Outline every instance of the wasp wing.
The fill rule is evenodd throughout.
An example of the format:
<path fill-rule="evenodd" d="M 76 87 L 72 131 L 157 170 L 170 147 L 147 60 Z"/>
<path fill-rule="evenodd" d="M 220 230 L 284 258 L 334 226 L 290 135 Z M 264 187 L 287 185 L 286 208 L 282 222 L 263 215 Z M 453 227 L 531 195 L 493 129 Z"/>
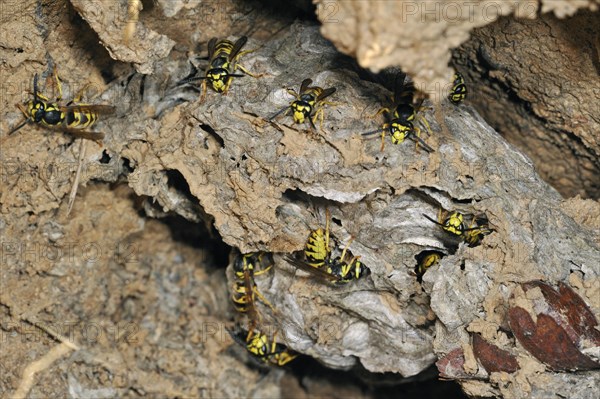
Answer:
<path fill-rule="evenodd" d="M 43 127 L 47 129 L 52 130 L 68 133 L 76 137 L 88 139 L 96 141 L 101 141 L 105 137 L 104 133 L 84 130 L 79 129 L 75 128 L 70 128 L 59 126 L 48 126 L 44 125 Z"/>
<path fill-rule="evenodd" d="M 322 100 L 331 95 L 336 91 L 336 89 L 335 87 L 331 87 L 322 91 L 320 95 L 316 98 L 316 102 L 322 101 Z"/>
<path fill-rule="evenodd" d="M 395 105 L 402 104 L 412 104 L 415 90 L 414 84 L 408 80 L 405 73 L 401 73 L 396 76 L 394 95 L 393 99 Z"/>
<path fill-rule="evenodd" d="M 60 106 L 59 109 L 63 112 L 67 113 L 72 112 L 88 113 L 103 114 L 105 115 L 112 114 L 116 111 L 116 107 L 109 105 L 87 105 L 84 104 L 80 105 Z"/>
<path fill-rule="evenodd" d="M 208 43 L 208 59 L 211 60 L 212 60 L 213 56 L 214 55 L 217 41 L 217 39 L 218 38 L 214 37 L 210 39 Z"/>
<path fill-rule="evenodd" d="M 299 96 L 308 89 L 308 88 L 312 83 L 312 79 L 308 78 L 302 81 L 300 88 Z"/>
<path fill-rule="evenodd" d="M 417 113 L 422 109 L 422 105 L 425 99 L 426 98 L 421 98 L 414 106 L 415 113 Z"/>
<path fill-rule="evenodd" d="M 288 254 L 285 258 L 286 261 L 292 265 L 303 270 L 320 278 L 323 280 L 334 283 L 339 281 L 340 277 L 328 273 L 321 269 L 313 267 L 305 262 L 295 258 L 289 255 Z"/>
<path fill-rule="evenodd" d="M 247 303 L 248 305 L 247 312 L 251 320 L 255 320 L 259 317 L 257 311 L 254 299 L 254 289 L 255 284 L 253 278 L 250 273 L 250 272 L 247 268 L 244 272 L 244 286 L 246 291 Z"/>
<path fill-rule="evenodd" d="M 401 72 L 397 74 L 396 75 L 394 83 L 394 93 L 393 100 L 394 104 L 398 104 L 401 103 L 401 93 L 404 91 L 404 87 L 406 78 L 406 74 L 402 72 Z"/>
<path fill-rule="evenodd" d="M 234 59 L 238 54 L 243 47 L 247 42 L 247 40 L 248 40 L 246 36 L 242 36 L 235 42 L 232 49 L 230 54 L 229 55 L 229 59 L 230 61 Z"/>

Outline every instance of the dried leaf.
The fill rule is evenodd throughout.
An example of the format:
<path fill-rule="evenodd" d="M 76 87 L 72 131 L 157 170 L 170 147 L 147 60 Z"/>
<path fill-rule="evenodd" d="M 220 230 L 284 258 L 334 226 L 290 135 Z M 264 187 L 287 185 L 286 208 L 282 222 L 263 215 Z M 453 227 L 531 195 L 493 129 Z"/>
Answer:
<path fill-rule="evenodd" d="M 524 348 L 540 361 L 546 364 L 555 371 L 579 370 L 599 368 L 600 365 L 581 353 L 565 331 L 552 317 L 545 314 L 538 314 L 536 324 L 527 311 L 520 307 L 513 307 L 508 311 L 509 324 L 515 336 Z"/>
<path fill-rule="evenodd" d="M 515 357 L 507 351 L 499 348 L 483 339 L 479 334 L 473 334 L 473 349 L 475 356 L 488 373 L 503 371 L 509 373 L 513 373 L 519 369 L 518 363 Z"/>
<path fill-rule="evenodd" d="M 464 361 L 465 363 L 464 353 L 462 348 L 456 348 L 450 352 L 445 356 L 436 362 L 436 366 L 440 374 L 440 378 L 453 379 L 459 379 L 470 378 L 471 376 L 464 371 Z"/>

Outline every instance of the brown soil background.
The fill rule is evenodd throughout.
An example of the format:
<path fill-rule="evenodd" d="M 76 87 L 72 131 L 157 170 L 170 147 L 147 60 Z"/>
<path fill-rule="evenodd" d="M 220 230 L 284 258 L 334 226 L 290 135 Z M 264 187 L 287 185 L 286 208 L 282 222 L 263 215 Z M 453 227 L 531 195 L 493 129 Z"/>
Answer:
<path fill-rule="evenodd" d="M 177 164 L 178 148 L 193 148 L 169 135 L 172 130 L 193 131 L 191 115 L 198 109 L 186 104 L 160 120 L 149 118 L 162 107 L 171 110 L 179 100 L 168 100 L 168 88 L 189 69 L 187 56 L 212 37 L 237 37 L 245 33 L 256 43 L 274 37 L 297 19 L 314 23 L 310 5 L 284 10 L 254 2 L 229 2 L 171 1 L 145 2 L 135 40 L 125 46 L 122 33 L 126 2 L 4 1 L 1 6 L 0 79 L 2 189 L 0 193 L 2 247 L 0 277 L 0 397 L 138 397 L 349 397 L 364 398 L 461 396 L 456 383 L 437 381 L 435 369 L 405 380 L 393 373 L 370 373 L 356 366 L 352 371 L 334 371 L 308 358 L 285 370 L 257 368 L 224 331 L 237 318 L 230 304 L 226 268 L 231 244 L 245 251 L 268 248 L 286 252 L 301 246 L 307 227 L 290 235 L 263 233 L 259 223 L 238 223 L 219 207 L 220 193 L 197 194 L 203 184 L 215 184 L 209 174 L 195 176 L 191 185 L 188 164 Z M 548 78 L 582 82 L 581 75 L 590 79 L 559 98 L 575 98 L 574 104 L 544 100 L 524 71 L 523 62 L 504 58 L 493 42 L 501 30 L 509 42 L 511 31 L 534 37 L 528 30 L 551 29 L 562 23 L 554 17 L 515 23 L 506 18 L 483 30 L 454 54 L 453 62 L 476 90 L 472 103 L 499 132 L 530 155 L 542 176 L 565 197 L 582 195 L 563 203 L 561 210 L 598 235 L 599 151 L 597 104 L 600 100 L 598 73 L 598 13 L 584 12 L 568 23 L 597 28 L 580 29 L 591 51 L 556 51 L 557 70 L 569 70 L 574 74 Z M 81 183 L 72 213 L 66 216 L 67 199 L 76 170 L 79 142 L 70 136 L 29 125 L 9 137 L 5 134 L 23 118 L 14 104 L 29 99 L 33 74 L 40 73 L 45 84 L 52 65 L 57 65 L 67 99 L 89 82 L 92 103 L 112 103 L 124 92 L 117 114 L 93 128 L 108 133 L 103 146 L 89 141 Z M 598 315 L 598 281 L 584 281 L 579 288 Z M 292 130 L 285 130 L 286 151 L 304 152 L 304 144 Z M 371 161 L 371 155 L 333 146 L 356 165 Z M 219 142 L 207 134 L 202 144 L 209 154 L 218 153 Z M 162 101 L 139 108 L 135 102 L 161 92 Z M 486 298 L 486 310 L 492 313 L 502 293 Z M 440 48 L 447 52 L 458 44 L 452 35 Z M 243 116 L 254 124 L 257 118 L 251 105 Z M 560 158 L 561 175 L 547 165 Z M 232 203 L 233 215 L 243 214 L 243 205 Z M 137 137 L 135 145 L 118 139 L 128 135 Z M 481 61 L 481 52 L 491 52 L 492 68 L 488 59 Z M 566 106 L 577 117 L 561 118 Z M 257 210 L 267 215 L 273 205 L 268 203 Z M 522 139 L 531 126 L 536 127 L 530 140 Z M 551 107 L 553 113 L 545 120 L 538 116 Z M 269 65 L 258 56 L 252 67 Z M 559 34 L 556 43 L 538 44 L 553 47 L 563 45 Z M 486 330 L 485 321 L 480 323 L 469 331 Z M 486 388 L 471 387 L 471 392 L 483 394 Z M 459 36 L 467 35 L 474 25 L 467 25 Z M 582 69 L 568 63 L 581 58 Z M 154 73 L 147 81 L 137 72 Z M 507 84 L 517 93 L 505 96 Z M 434 76 L 446 79 L 444 68 Z M 250 193 L 243 204 L 257 200 Z M 426 292 L 420 292 L 420 301 L 427 302 Z M 315 144 L 314 157 L 323 158 Z M 575 169 L 574 178 L 563 177 Z M 53 94 L 49 83 L 44 93 Z"/>

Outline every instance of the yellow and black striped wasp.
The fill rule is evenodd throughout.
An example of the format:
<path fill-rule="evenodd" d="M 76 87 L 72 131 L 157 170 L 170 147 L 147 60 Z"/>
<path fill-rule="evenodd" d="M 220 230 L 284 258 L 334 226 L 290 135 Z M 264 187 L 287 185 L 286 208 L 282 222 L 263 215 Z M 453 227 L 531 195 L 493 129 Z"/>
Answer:
<path fill-rule="evenodd" d="M 453 85 L 449 93 L 448 97 L 449 101 L 456 105 L 463 101 L 466 97 L 468 93 L 467 87 L 464 81 L 463 75 L 458 72 L 457 71 L 454 75 Z"/>
<path fill-rule="evenodd" d="M 235 73 L 238 68 L 247 75 L 257 78 L 258 76 L 253 74 L 238 63 L 240 57 L 255 50 L 241 51 L 241 50 L 248 40 L 246 36 L 243 36 L 234 43 L 226 39 L 217 40 L 216 36 L 208 41 L 208 57 L 209 65 L 205 72 L 205 76 L 194 76 L 183 79 L 177 84 L 180 85 L 190 83 L 195 81 L 202 80 L 201 89 L 201 97 L 200 101 L 204 101 L 207 89 L 207 81 L 209 82 L 213 90 L 219 93 L 226 94 L 234 77 L 243 77 L 243 74 Z M 191 74 L 194 75 L 196 71 Z"/>
<path fill-rule="evenodd" d="M 352 239 L 347 244 L 342 251 L 341 255 L 334 258 L 332 254 L 332 249 L 330 245 L 330 225 L 329 221 L 331 217 L 327 209 L 326 214 L 327 219 L 325 230 L 321 228 L 311 231 L 305 245 L 304 254 L 307 260 L 300 260 L 287 255 L 286 259 L 289 263 L 319 277 L 321 279 L 335 284 L 342 285 L 370 274 L 370 269 L 363 263 L 359 260 L 360 256 L 354 256 L 350 260 L 346 260 L 347 251 Z"/>
<path fill-rule="evenodd" d="M 416 256 L 417 264 L 415 268 L 415 273 L 417 277 L 417 281 L 421 282 L 424 274 L 429 268 L 437 264 L 444 255 L 442 252 L 434 250 L 427 250 L 420 253 Z"/>
<path fill-rule="evenodd" d="M 413 140 L 417 145 L 421 145 L 428 152 L 435 151 L 420 138 L 421 130 L 416 124 L 417 115 L 422 106 L 423 99 L 415 106 L 413 105 L 415 89 L 414 84 L 406 79 L 406 74 L 401 73 L 396 76 L 394 94 L 391 108 L 382 108 L 373 116 L 373 118 L 385 112 L 387 120 L 379 129 L 367 132 L 361 135 L 368 136 L 381 132 L 381 151 L 383 151 L 385 143 L 385 134 L 390 133 L 392 144 L 400 144 L 407 139 Z M 424 117 L 419 116 L 419 120 L 425 125 L 431 135 L 431 130 L 427 121 Z"/>
<path fill-rule="evenodd" d="M 294 122 L 300 124 L 308 120 L 312 128 L 316 131 L 314 122 L 318 117 L 320 120 L 320 128 L 323 132 L 324 111 L 322 106 L 327 105 L 334 105 L 333 103 L 324 101 L 324 99 L 330 96 L 337 90 L 334 86 L 326 89 L 316 86 L 311 86 L 312 80 L 308 78 L 302 82 L 298 93 L 291 89 L 285 89 L 296 98 L 290 104 L 269 117 L 269 122 L 284 112 L 286 115 L 291 109 Z"/>
<path fill-rule="evenodd" d="M 263 252 L 253 252 L 255 253 L 241 254 L 235 258 L 233 265 L 234 277 L 233 290 L 231 298 L 236 310 L 241 313 L 248 313 L 252 320 L 257 320 L 259 316 L 256 310 L 255 303 L 256 296 L 266 305 L 273 309 L 272 305 L 266 300 L 258 290 L 253 277 L 267 272 L 273 267 L 273 260 L 271 255 Z"/>
<path fill-rule="evenodd" d="M 473 217 L 471 222 L 464 231 L 464 240 L 470 247 L 474 247 L 480 244 L 484 237 L 492 233 L 494 231 L 489 226 L 489 219 L 483 214 L 478 215 Z"/>
<path fill-rule="evenodd" d="M 81 99 L 81 96 L 87 85 L 80 92 L 75 98 L 64 106 L 59 104 L 62 99 L 62 87 L 55 68 L 54 77 L 59 95 L 53 103 L 38 91 L 38 74 L 34 75 L 33 84 L 33 99 L 25 103 L 17 105 L 26 118 L 23 122 L 10 131 L 9 135 L 14 133 L 28 123 L 33 123 L 38 124 L 50 129 L 66 132 L 78 137 L 94 140 L 102 140 L 105 134 L 98 132 L 94 132 L 83 130 L 91 127 L 98 119 L 100 114 L 111 114 L 115 112 L 115 107 L 108 105 L 100 105 L 78 104 Z"/>
<path fill-rule="evenodd" d="M 465 222 L 465 215 L 457 211 L 447 212 L 440 209 L 437 221 L 427 215 L 423 214 L 424 217 L 441 227 L 444 230 L 463 239 L 471 247 L 479 245 L 485 236 L 493 232 L 493 230 L 489 228 L 489 222 L 486 216 L 482 214 L 477 216 L 473 216 L 470 225 Z"/>
<path fill-rule="evenodd" d="M 276 342 L 276 332 L 271 341 L 266 334 L 259 332 L 248 332 L 241 330 L 237 333 L 231 329 L 227 328 L 228 332 L 235 341 L 246 348 L 253 358 L 268 364 L 279 366 L 283 366 L 295 359 L 299 354 L 289 349 L 284 345 Z"/>

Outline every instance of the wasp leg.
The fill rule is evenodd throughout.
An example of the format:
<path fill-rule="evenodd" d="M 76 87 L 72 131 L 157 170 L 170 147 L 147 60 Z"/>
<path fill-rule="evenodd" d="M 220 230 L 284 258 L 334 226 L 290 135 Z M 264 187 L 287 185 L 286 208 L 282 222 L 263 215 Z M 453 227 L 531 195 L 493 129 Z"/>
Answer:
<path fill-rule="evenodd" d="M 387 127 L 384 125 L 382 128 L 381 139 L 381 143 L 380 152 L 383 152 L 384 150 L 385 142 L 385 138 Z"/>
<path fill-rule="evenodd" d="M 269 271 L 273 266 L 273 263 L 266 268 L 253 273 L 254 276 L 257 276 L 265 273 Z"/>
<path fill-rule="evenodd" d="M 76 196 L 78 189 L 83 162 L 85 157 L 86 147 L 87 140 L 80 138 L 79 155 L 78 166 L 77 170 L 71 191 L 69 195 L 67 211 L 66 216 L 68 217 L 73 207 Z"/>
<path fill-rule="evenodd" d="M 414 128 L 416 135 L 413 137 L 409 137 L 415 141 L 415 149 L 418 151 L 420 145 L 428 152 L 434 152 L 433 148 L 426 144 L 424 140 L 420 138 L 421 131 L 422 130 L 417 127 Z"/>
<path fill-rule="evenodd" d="M 354 238 L 352 235 L 349 240 L 346 244 L 344 248 L 340 257 L 340 261 L 343 261 L 344 259 L 348 248 L 354 239 Z M 357 258 L 355 257 L 354 257 L 353 260 Z M 349 263 L 352 264 L 352 262 Z"/>
<path fill-rule="evenodd" d="M 55 65 L 53 69 L 53 74 L 56 86 L 57 92 L 58 90 L 58 95 L 56 98 L 56 102 L 60 102 L 62 99 L 62 85 L 58 76 L 56 65 Z"/>
<path fill-rule="evenodd" d="M 250 324 L 249 325 L 249 329 L 246 338 L 246 343 L 250 342 L 251 338 L 252 339 L 255 328 L 257 323 L 256 320 L 252 320 Z"/>
<path fill-rule="evenodd" d="M 91 82 L 89 82 L 81 88 L 76 95 L 73 100 L 68 103 L 67 106 L 72 104 L 76 104 L 80 102 L 83 96 L 83 95 L 88 88 L 93 85 Z"/>
<path fill-rule="evenodd" d="M 294 90 L 293 89 L 285 88 L 286 92 L 296 98 L 298 97 L 298 93 Z"/>
<path fill-rule="evenodd" d="M 324 109 L 320 108 L 316 110 L 314 114 L 309 120 L 313 129 L 316 130 L 314 122 L 318 119 L 319 121 L 319 127 L 322 133 L 328 133 L 323 129 L 324 117 Z"/>
<path fill-rule="evenodd" d="M 425 117 L 421 115 L 419 115 L 419 119 L 425 126 L 427 130 L 429 135 L 431 135 L 433 134 L 429 124 Z"/>
<path fill-rule="evenodd" d="M 328 208 L 326 210 L 326 221 L 325 238 L 326 238 L 325 242 L 326 246 L 325 247 L 326 253 L 330 254 L 330 224 L 331 214 Z"/>
<path fill-rule="evenodd" d="M 226 96 L 231 85 L 232 81 L 232 77 L 230 76 L 228 79 L 224 89 L 222 92 L 222 95 Z"/>
<path fill-rule="evenodd" d="M 235 57 L 236 60 L 241 58 L 242 56 L 247 54 L 252 53 L 258 50 L 258 48 L 256 49 L 240 51 Z"/>
<path fill-rule="evenodd" d="M 201 90 L 200 103 L 203 103 L 205 100 L 206 99 L 207 87 L 206 79 L 203 79 L 201 85 Z"/>
<path fill-rule="evenodd" d="M 375 114 L 368 116 L 367 115 L 367 119 L 374 119 L 383 113 L 387 113 L 388 114 L 390 113 L 390 109 L 388 108 L 380 108 Z"/>
<path fill-rule="evenodd" d="M 27 107 L 22 104 L 17 104 L 17 106 L 19 109 L 27 119 L 28 121 L 29 119 L 28 113 L 27 111 Z"/>
<path fill-rule="evenodd" d="M 308 120 L 310 124 L 311 128 L 311 132 L 316 133 L 317 131 L 314 121 L 317 117 L 318 111 L 316 111 L 313 115 L 308 117 Z"/>
<path fill-rule="evenodd" d="M 275 312 L 275 310 L 273 306 L 260 292 L 256 287 L 254 287 L 253 291 L 260 300 L 274 312 Z"/>
<path fill-rule="evenodd" d="M 278 331 L 275 331 L 274 335 L 273 333 L 271 348 L 269 353 L 271 354 L 275 353 L 277 341 L 276 342 L 276 338 Z"/>
<path fill-rule="evenodd" d="M 259 78 L 265 75 L 263 74 L 254 74 L 250 72 L 244 67 L 241 65 L 237 64 L 236 66 L 236 70 L 238 68 L 241 70 L 246 74 L 250 76 L 255 78 Z"/>
<path fill-rule="evenodd" d="M 8 135 L 10 135 L 14 133 L 20 129 L 24 126 L 29 122 L 30 122 L 30 118 L 27 113 L 27 109 L 24 105 L 20 104 L 17 104 L 17 106 L 21 112 L 22 112 L 25 117 L 25 118 L 20 124 L 15 127 L 10 131 L 9 131 Z"/>
<path fill-rule="evenodd" d="M 319 108 L 315 113 L 315 118 L 317 115 L 317 113 L 320 113 L 320 127 L 321 131 L 326 132 L 323 128 L 324 116 L 324 110 L 323 106 L 327 105 L 330 106 L 334 107 L 340 105 L 340 103 L 331 102 L 327 101 L 323 101 L 319 102 Z"/>

